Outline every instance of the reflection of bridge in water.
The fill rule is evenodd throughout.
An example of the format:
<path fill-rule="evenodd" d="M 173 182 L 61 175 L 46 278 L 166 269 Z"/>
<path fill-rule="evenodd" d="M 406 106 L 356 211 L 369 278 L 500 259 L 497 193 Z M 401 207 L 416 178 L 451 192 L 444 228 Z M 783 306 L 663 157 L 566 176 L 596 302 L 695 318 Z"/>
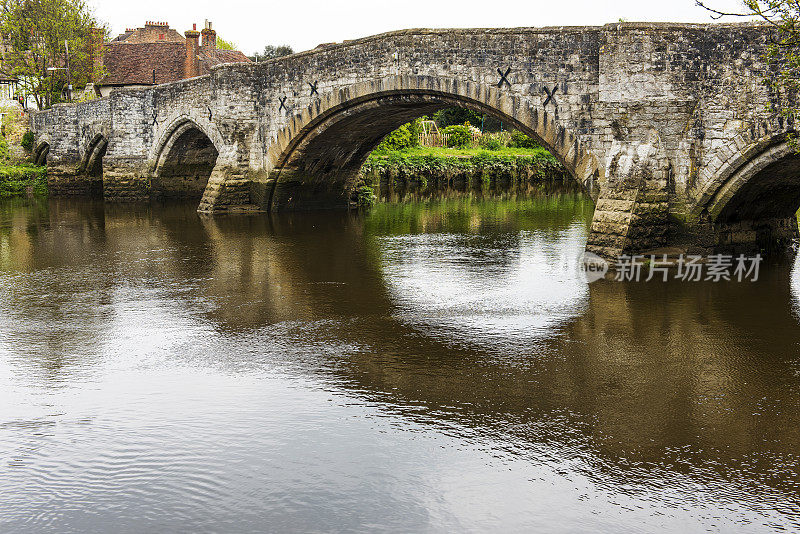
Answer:
<path fill-rule="evenodd" d="M 630 284 L 600 282 L 565 292 L 566 306 L 541 306 L 542 315 L 555 311 L 546 335 L 527 337 L 512 305 L 504 323 L 460 325 L 446 316 L 448 305 L 431 312 L 418 294 L 399 295 L 401 267 L 385 251 L 393 223 L 389 217 L 365 222 L 360 216 L 345 214 L 198 218 L 192 208 L 151 210 L 98 205 L 75 211 L 71 203 L 51 202 L 50 209 L 17 224 L 15 250 L 25 235 L 37 232 L 25 255 L 0 258 L 3 268 L 42 269 L 58 255 L 78 272 L 95 262 L 102 265 L 87 277 L 66 280 L 75 290 L 58 294 L 69 301 L 51 302 L 55 316 L 79 312 L 89 316 L 86 333 L 54 331 L 32 345 L 29 365 L 41 365 L 49 376 L 58 376 L 60 367 L 73 365 L 113 337 L 115 321 L 131 319 L 119 305 L 130 285 L 141 286 L 144 297 L 164 301 L 165 317 L 138 317 L 144 326 L 163 319 L 184 321 L 191 329 L 207 323 L 216 334 L 197 348 L 199 359 L 236 370 L 265 349 L 260 342 L 280 336 L 285 344 L 308 341 L 312 347 L 301 362 L 284 361 L 280 364 L 383 403 L 410 418 L 434 425 L 460 425 L 482 436 L 515 444 L 521 456 L 591 457 L 628 484 L 677 475 L 697 478 L 698 484 L 721 479 L 762 492 L 766 486 L 777 493 L 775 499 L 796 499 L 799 481 L 794 467 L 800 447 L 800 392 L 797 363 L 785 349 L 800 343 L 785 271 L 769 270 L 760 284 Z M 508 266 L 518 263 L 525 236 L 502 234 L 504 255 L 484 255 L 484 267 L 493 284 L 515 283 Z M 540 227 L 530 226 L 531 235 L 547 230 L 571 239 L 570 228 L 582 225 L 579 215 L 563 213 Z M 442 258 L 439 276 L 467 286 L 476 274 Z M 252 341 L 252 352 L 227 351 L 227 344 L 238 338 Z M 425 222 L 428 231 L 460 224 L 432 217 Z M 493 236 L 481 234 L 483 250 L 491 249 Z M 464 215 L 463 228 L 482 223 Z M 13 302 L 21 310 L 42 303 Z M 440 300 L 457 300 L 442 287 Z M 57 362 L 43 354 L 62 354 Z"/>

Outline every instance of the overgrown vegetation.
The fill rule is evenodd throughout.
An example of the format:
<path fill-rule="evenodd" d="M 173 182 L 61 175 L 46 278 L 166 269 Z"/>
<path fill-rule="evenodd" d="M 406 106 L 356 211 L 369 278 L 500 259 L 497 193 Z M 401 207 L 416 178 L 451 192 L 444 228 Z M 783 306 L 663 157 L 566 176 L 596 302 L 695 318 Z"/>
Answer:
<path fill-rule="evenodd" d="M 518 170 L 522 168 L 535 168 L 543 172 L 552 171 L 563 172 L 563 167 L 550 153 L 543 149 L 533 150 L 527 153 L 500 152 L 494 153 L 483 150 L 475 150 L 473 154 L 466 157 L 458 154 L 448 155 L 424 149 L 418 151 L 396 152 L 389 154 L 372 154 L 367 160 L 363 168 L 363 172 L 367 173 L 373 170 L 390 168 L 403 169 L 408 172 L 424 174 L 433 172 L 454 171 L 463 171 L 480 169 L 503 170 Z"/>
<path fill-rule="evenodd" d="M 33 148 L 34 137 L 33 132 L 27 130 L 23 136 L 20 145 L 27 151 L 31 151 Z"/>
<path fill-rule="evenodd" d="M 510 135 L 510 139 L 507 146 L 514 148 L 536 148 L 540 147 L 539 143 L 525 134 L 517 130 L 513 130 Z"/>
<path fill-rule="evenodd" d="M 374 151 L 378 153 L 386 153 L 394 151 L 411 149 L 419 146 L 419 134 L 421 131 L 421 119 L 417 119 L 400 127 L 389 134 L 384 139 Z"/>
<path fill-rule="evenodd" d="M 357 203 L 359 207 L 363 208 L 367 208 L 373 206 L 376 200 L 376 196 L 372 187 L 368 185 L 361 185 L 357 190 Z"/>
<path fill-rule="evenodd" d="M 26 126 L 12 113 L 7 113 L 2 124 L 2 135 L 0 135 L 0 197 L 34 194 L 42 195 L 47 193 L 46 168 L 22 161 L 26 154 L 20 150 L 20 144 L 28 153 L 32 149 L 34 139 L 33 132 L 21 130 Z"/>
<path fill-rule="evenodd" d="M 9 197 L 30 194 L 43 195 L 47 194 L 47 184 L 46 171 L 45 167 L 41 167 L 26 163 L 22 164 L 10 165 L 4 162 L 0 164 L 0 197 Z"/>
<path fill-rule="evenodd" d="M 464 148 L 468 146 L 472 143 L 473 137 L 472 133 L 468 126 L 464 125 L 453 125 L 445 127 L 442 131 L 443 134 L 447 136 L 447 146 L 451 148 Z"/>
<path fill-rule="evenodd" d="M 497 136 L 493 135 L 483 135 L 479 140 L 479 146 L 487 150 L 494 151 L 499 151 L 503 149 L 504 145 L 503 141 Z"/>

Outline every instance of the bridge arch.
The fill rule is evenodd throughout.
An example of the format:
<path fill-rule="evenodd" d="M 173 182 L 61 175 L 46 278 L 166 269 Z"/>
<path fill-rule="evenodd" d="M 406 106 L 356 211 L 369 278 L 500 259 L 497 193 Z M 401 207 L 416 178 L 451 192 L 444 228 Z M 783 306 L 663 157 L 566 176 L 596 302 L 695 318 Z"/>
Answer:
<path fill-rule="evenodd" d="M 191 118 L 182 116 L 170 122 L 163 131 L 151 154 L 151 196 L 160 199 L 185 199 L 200 200 L 203 196 L 220 154 L 222 142 L 216 129 L 200 124 Z"/>
<path fill-rule="evenodd" d="M 347 187 L 352 184 L 368 155 L 389 132 L 418 117 L 451 106 L 465 107 L 497 117 L 534 138 L 551 151 L 577 181 L 595 196 L 604 171 L 597 158 L 587 150 L 575 135 L 556 122 L 554 115 L 542 109 L 540 99 L 511 96 L 496 87 L 442 77 L 398 75 L 356 84 L 323 94 L 311 104 L 294 113 L 272 142 L 267 155 L 270 175 L 276 183 L 267 202 L 270 209 L 279 209 L 295 202 L 306 207 L 318 207 L 345 204 Z M 300 193 L 296 185 L 306 185 L 306 192 Z"/>
<path fill-rule="evenodd" d="M 108 140 L 105 135 L 99 133 L 94 135 L 87 145 L 78 173 L 85 173 L 89 175 L 102 175 L 102 159 L 108 147 Z"/>
<path fill-rule="evenodd" d="M 699 192 L 692 214 L 695 218 L 713 225 L 717 249 L 730 252 L 781 252 L 786 250 L 799 235 L 796 214 L 800 206 L 800 155 L 788 141 L 785 133 L 764 137 L 745 145 L 744 139 L 733 140 L 734 146 L 745 146 L 731 154 L 731 156 L 706 172 L 712 177 Z"/>
<path fill-rule="evenodd" d="M 35 147 L 33 153 L 33 160 L 35 164 L 43 166 L 47 164 L 47 158 L 49 154 L 50 150 L 50 145 L 48 140 L 42 139 Z"/>
<path fill-rule="evenodd" d="M 87 181 L 88 193 L 94 195 L 102 195 L 103 187 L 103 159 L 106 153 L 108 146 L 108 141 L 107 136 L 101 133 L 97 133 L 92 137 L 87 145 L 79 168 L 78 173 L 86 176 L 90 179 Z"/>

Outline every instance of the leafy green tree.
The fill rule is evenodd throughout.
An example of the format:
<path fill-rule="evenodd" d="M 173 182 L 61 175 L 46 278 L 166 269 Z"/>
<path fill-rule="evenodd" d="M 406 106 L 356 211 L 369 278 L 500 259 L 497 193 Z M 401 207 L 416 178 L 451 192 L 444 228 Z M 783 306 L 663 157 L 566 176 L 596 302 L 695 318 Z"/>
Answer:
<path fill-rule="evenodd" d="M 222 39 L 218 37 L 216 39 L 216 45 L 218 49 L 227 50 L 238 50 L 238 47 L 235 42 Z"/>
<path fill-rule="evenodd" d="M 257 52 L 249 58 L 254 61 L 262 61 L 290 55 L 294 53 L 294 51 L 291 46 L 287 45 L 278 45 L 280 46 L 266 45 L 262 53 Z"/>
<path fill-rule="evenodd" d="M 480 129 L 483 122 L 483 117 L 481 113 L 469 109 L 457 107 L 449 107 L 438 111 L 433 115 L 433 119 L 439 128 L 443 128 L 454 125 L 462 125 L 468 123 Z"/>
<path fill-rule="evenodd" d="M 509 147 L 518 148 L 536 148 L 540 146 L 538 142 L 523 133 L 518 130 L 513 130 L 510 135 Z"/>
<path fill-rule="evenodd" d="M 0 0 L 0 31 L 9 45 L 4 58 L 12 75 L 19 79 L 19 94 L 29 94 L 33 96 L 39 109 L 44 109 L 62 100 L 63 90 L 69 85 L 80 87 L 99 78 L 101 74 L 92 60 L 92 46 L 98 54 L 107 30 L 101 27 L 83 0 Z"/>
<path fill-rule="evenodd" d="M 435 113 L 432 118 L 440 129 L 453 125 L 461 125 L 468 123 L 487 132 L 496 132 L 502 130 L 502 125 L 501 121 L 494 117 L 470 109 L 458 107 L 449 107 L 441 110 Z"/>

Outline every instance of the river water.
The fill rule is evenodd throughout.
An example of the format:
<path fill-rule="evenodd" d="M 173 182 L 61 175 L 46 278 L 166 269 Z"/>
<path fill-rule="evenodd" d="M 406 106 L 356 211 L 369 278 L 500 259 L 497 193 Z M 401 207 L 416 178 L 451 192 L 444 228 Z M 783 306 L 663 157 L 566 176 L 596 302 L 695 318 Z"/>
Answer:
<path fill-rule="evenodd" d="M 592 203 L 571 192 L 487 199 L 470 196 L 375 206 L 371 212 L 199 217 L 191 205 L 121 206 L 75 200 L 13 200 L 0 202 L 0 532 L 250 532 L 254 531 L 539 532 L 765 532 L 800 528 L 800 264 L 765 266 L 757 283 L 583 282 L 574 267 L 586 241 Z"/>

